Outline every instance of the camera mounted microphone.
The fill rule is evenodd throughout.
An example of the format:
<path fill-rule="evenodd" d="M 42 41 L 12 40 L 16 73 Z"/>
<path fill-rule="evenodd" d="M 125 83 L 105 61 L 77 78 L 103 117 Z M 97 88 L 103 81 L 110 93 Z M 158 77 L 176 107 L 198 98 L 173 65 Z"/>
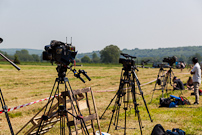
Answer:
<path fill-rule="evenodd" d="M 73 72 L 75 77 L 80 79 L 83 83 L 85 83 L 84 79 L 79 75 L 82 74 L 90 81 L 91 81 L 91 78 L 86 74 L 88 73 L 83 70 L 78 69 L 80 70 L 77 72 L 76 69 L 73 69 L 72 72 Z"/>

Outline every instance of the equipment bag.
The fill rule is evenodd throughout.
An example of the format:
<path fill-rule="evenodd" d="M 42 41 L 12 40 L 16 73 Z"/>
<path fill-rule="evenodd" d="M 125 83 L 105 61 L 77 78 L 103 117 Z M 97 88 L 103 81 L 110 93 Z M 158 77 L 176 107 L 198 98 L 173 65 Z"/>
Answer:
<path fill-rule="evenodd" d="M 171 98 L 170 97 L 168 98 L 160 98 L 160 106 L 158 107 L 169 107 L 169 106 L 171 102 Z"/>
<path fill-rule="evenodd" d="M 200 88 L 199 90 L 199 94 L 201 97 L 202 94 L 202 90 Z"/>
<path fill-rule="evenodd" d="M 185 131 L 182 130 L 178 128 L 173 128 L 171 132 L 171 130 L 167 130 L 166 133 L 169 135 L 185 135 L 186 134 Z"/>
<path fill-rule="evenodd" d="M 190 105 L 191 103 L 189 101 L 186 97 L 180 97 L 182 102 L 182 105 Z M 180 102 L 179 102 L 180 103 Z M 179 105 L 180 105 L 180 104 Z"/>
<path fill-rule="evenodd" d="M 176 105 L 190 105 L 190 104 L 189 100 L 185 97 L 179 97 L 172 95 L 170 95 L 170 96 L 173 101 L 173 103 L 174 101 Z"/>
<path fill-rule="evenodd" d="M 153 129 L 151 135 L 168 135 L 165 131 L 161 124 L 156 124 Z"/>

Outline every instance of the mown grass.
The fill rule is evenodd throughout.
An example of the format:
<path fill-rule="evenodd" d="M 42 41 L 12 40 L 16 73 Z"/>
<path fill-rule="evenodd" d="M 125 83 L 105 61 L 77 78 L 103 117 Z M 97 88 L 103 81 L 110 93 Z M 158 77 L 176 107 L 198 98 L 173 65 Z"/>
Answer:
<path fill-rule="evenodd" d="M 9 117 L 12 118 L 18 117 L 22 116 L 22 112 L 17 112 L 15 113 L 8 113 Z"/>
<path fill-rule="evenodd" d="M 34 101 L 48 97 L 50 93 L 57 74 L 56 69 L 56 65 L 53 66 L 49 63 L 45 63 L 48 65 L 19 65 L 22 70 L 18 71 L 9 64 L 0 64 L 0 72 L 1 76 L 0 81 L 0 86 L 4 95 L 5 100 L 8 107 L 13 107 Z M 137 95 L 138 108 L 140 112 L 140 116 L 144 127 L 143 132 L 144 135 L 149 135 L 156 124 L 161 124 L 165 129 L 180 128 L 184 130 L 187 134 L 196 135 L 202 134 L 202 101 L 200 98 L 200 104 L 196 106 L 192 105 L 180 106 L 176 108 L 159 108 L 159 99 L 161 96 L 161 91 L 155 90 L 152 102 L 150 103 L 155 83 L 155 82 L 141 87 L 152 118 L 155 121 L 151 123 L 141 96 Z M 76 67 L 76 69 L 84 69 L 91 78 L 90 82 L 86 80 L 86 83 L 82 83 L 79 79 L 75 78 L 71 71 L 68 75 L 69 80 L 73 89 L 78 89 L 87 87 L 91 87 L 94 92 L 96 102 L 99 116 L 101 115 L 116 93 L 116 91 L 108 92 L 96 93 L 96 91 L 105 90 L 117 90 L 119 86 L 121 70 L 123 68 L 119 65 L 112 65 L 114 66 L 106 65 L 88 65 L 88 64 L 81 67 Z M 16 110 L 9 113 L 15 133 L 38 112 L 48 101 L 44 101 L 39 103 Z M 127 128 L 137 128 L 135 129 L 127 129 L 127 134 L 132 135 L 140 135 L 138 120 L 132 105 L 131 104 L 127 112 Z M 143 84 L 152 80 L 156 79 L 159 69 L 145 69 L 139 68 L 140 71 L 137 74 L 141 84 Z M 101 128 L 103 132 L 107 131 L 111 115 L 111 110 L 113 109 L 114 101 L 102 119 L 100 121 Z M 10 134 L 6 119 L 4 114 L 0 114 L 0 134 Z M 174 69 L 175 75 L 185 83 L 190 75 L 186 69 L 181 72 L 177 69 Z M 195 97 L 189 94 L 193 91 L 183 90 L 183 96 L 187 97 L 192 104 L 194 101 Z M 114 130 L 114 126 L 112 125 L 109 133 L 113 135 L 122 135 L 124 130 Z M 54 128 L 47 134 L 59 134 L 59 124 L 56 124 Z M 124 114 L 123 107 L 121 107 L 120 118 L 120 126 L 123 126 L 124 120 Z M 181 92 L 179 91 L 168 91 L 168 94 L 179 96 Z M 63 90 L 63 84 L 60 88 Z"/>

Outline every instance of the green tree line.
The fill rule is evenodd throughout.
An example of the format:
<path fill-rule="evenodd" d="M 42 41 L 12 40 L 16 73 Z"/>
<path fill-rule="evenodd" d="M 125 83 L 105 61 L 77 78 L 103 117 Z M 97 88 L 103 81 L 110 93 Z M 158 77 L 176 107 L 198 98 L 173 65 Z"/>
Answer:
<path fill-rule="evenodd" d="M 20 61 L 25 62 L 38 62 L 42 61 L 40 56 L 39 56 L 35 54 L 30 55 L 28 51 L 25 49 L 23 49 L 19 51 L 15 51 L 17 52 L 13 55 L 9 55 L 5 52 L 0 51 L 0 52 L 8 58 L 14 61 L 15 63 L 20 64 Z M 3 60 L 3 58 L 0 59 Z"/>
<path fill-rule="evenodd" d="M 191 60 L 193 57 L 197 57 L 200 63 L 202 60 L 202 46 L 194 47 L 187 47 L 169 48 L 149 49 L 142 49 L 142 50 L 137 48 L 132 50 L 129 50 L 125 49 L 121 50 L 115 45 L 110 45 L 108 46 L 107 46 L 102 50 L 98 52 L 94 52 L 92 55 L 92 59 L 89 55 L 91 55 L 92 54 L 87 53 L 88 55 L 84 55 L 81 59 L 77 59 L 77 62 L 88 63 L 117 63 L 119 62 L 120 52 L 126 53 L 132 56 L 136 56 L 137 57 L 136 62 L 137 64 L 141 64 L 142 61 L 146 61 L 149 60 L 149 63 L 153 63 L 162 62 L 163 59 L 169 57 L 175 56 L 177 57 L 177 61 L 183 61 L 187 63 L 188 64 L 192 64 Z M 97 53 L 99 53 L 99 58 Z"/>
<path fill-rule="evenodd" d="M 142 61 L 150 60 L 149 63 L 160 62 L 162 62 L 163 58 L 168 57 L 177 56 L 179 62 L 180 61 L 184 61 L 189 64 L 191 63 L 191 60 L 194 56 L 198 58 L 200 63 L 202 60 L 202 56 L 201 54 L 202 50 L 202 46 L 184 47 L 168 48 L 148 49 L 140 49 L 136 48 L 131 50 L 126 49 L 120 50 L 118 46 L 114 45 L 108 45 L 100 51 L 95 51 L 91 53 L 89 53 L 77 54 L 76 59 L 77 62 L 86 63 L 118 63 L 119 61 L 120 54 L 121 52 L 126 53 L 130 55 L 135 56 L 137 57 L 136 62 L 137 64 L 141 64 L 141 60 Z M 42 57 L 36 54 L 29 54 L 29 50 L 23 49 L 19 51 L 16 51 L 14 55 L 9 55 L 5 52 L 0 51 L 3 54 L 10 59 L 17 63 L 24 62 L 43 62 Z M 0 58 L 1 60 L 4 58 Z"/>

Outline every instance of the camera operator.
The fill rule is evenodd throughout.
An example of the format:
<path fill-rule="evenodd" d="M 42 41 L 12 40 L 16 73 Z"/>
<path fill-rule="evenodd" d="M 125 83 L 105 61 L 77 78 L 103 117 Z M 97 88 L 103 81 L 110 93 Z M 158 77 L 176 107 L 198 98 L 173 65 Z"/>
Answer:
<path fill-rule="evenodd" d="M 201 72 L 200 65 L 199 65 L 197 57 L 195 57 L 192 59 L 192 63 L 193 61 L 194 66 L 190 73 L 193 74 L 193 80 L 194 88 L 195 100 L 194 105 L 200 104 L 199 103 L 199 87 L 201 83 Z"/>
<path fill-rule="evenodd" d="M 174 82 L 173 86 L 173 90 L 184 90 L 184 88 L 185 90 L 184 85 L 180 79 L 178 79 L 175 75 L 173 78 L 173 84 Z"/>

